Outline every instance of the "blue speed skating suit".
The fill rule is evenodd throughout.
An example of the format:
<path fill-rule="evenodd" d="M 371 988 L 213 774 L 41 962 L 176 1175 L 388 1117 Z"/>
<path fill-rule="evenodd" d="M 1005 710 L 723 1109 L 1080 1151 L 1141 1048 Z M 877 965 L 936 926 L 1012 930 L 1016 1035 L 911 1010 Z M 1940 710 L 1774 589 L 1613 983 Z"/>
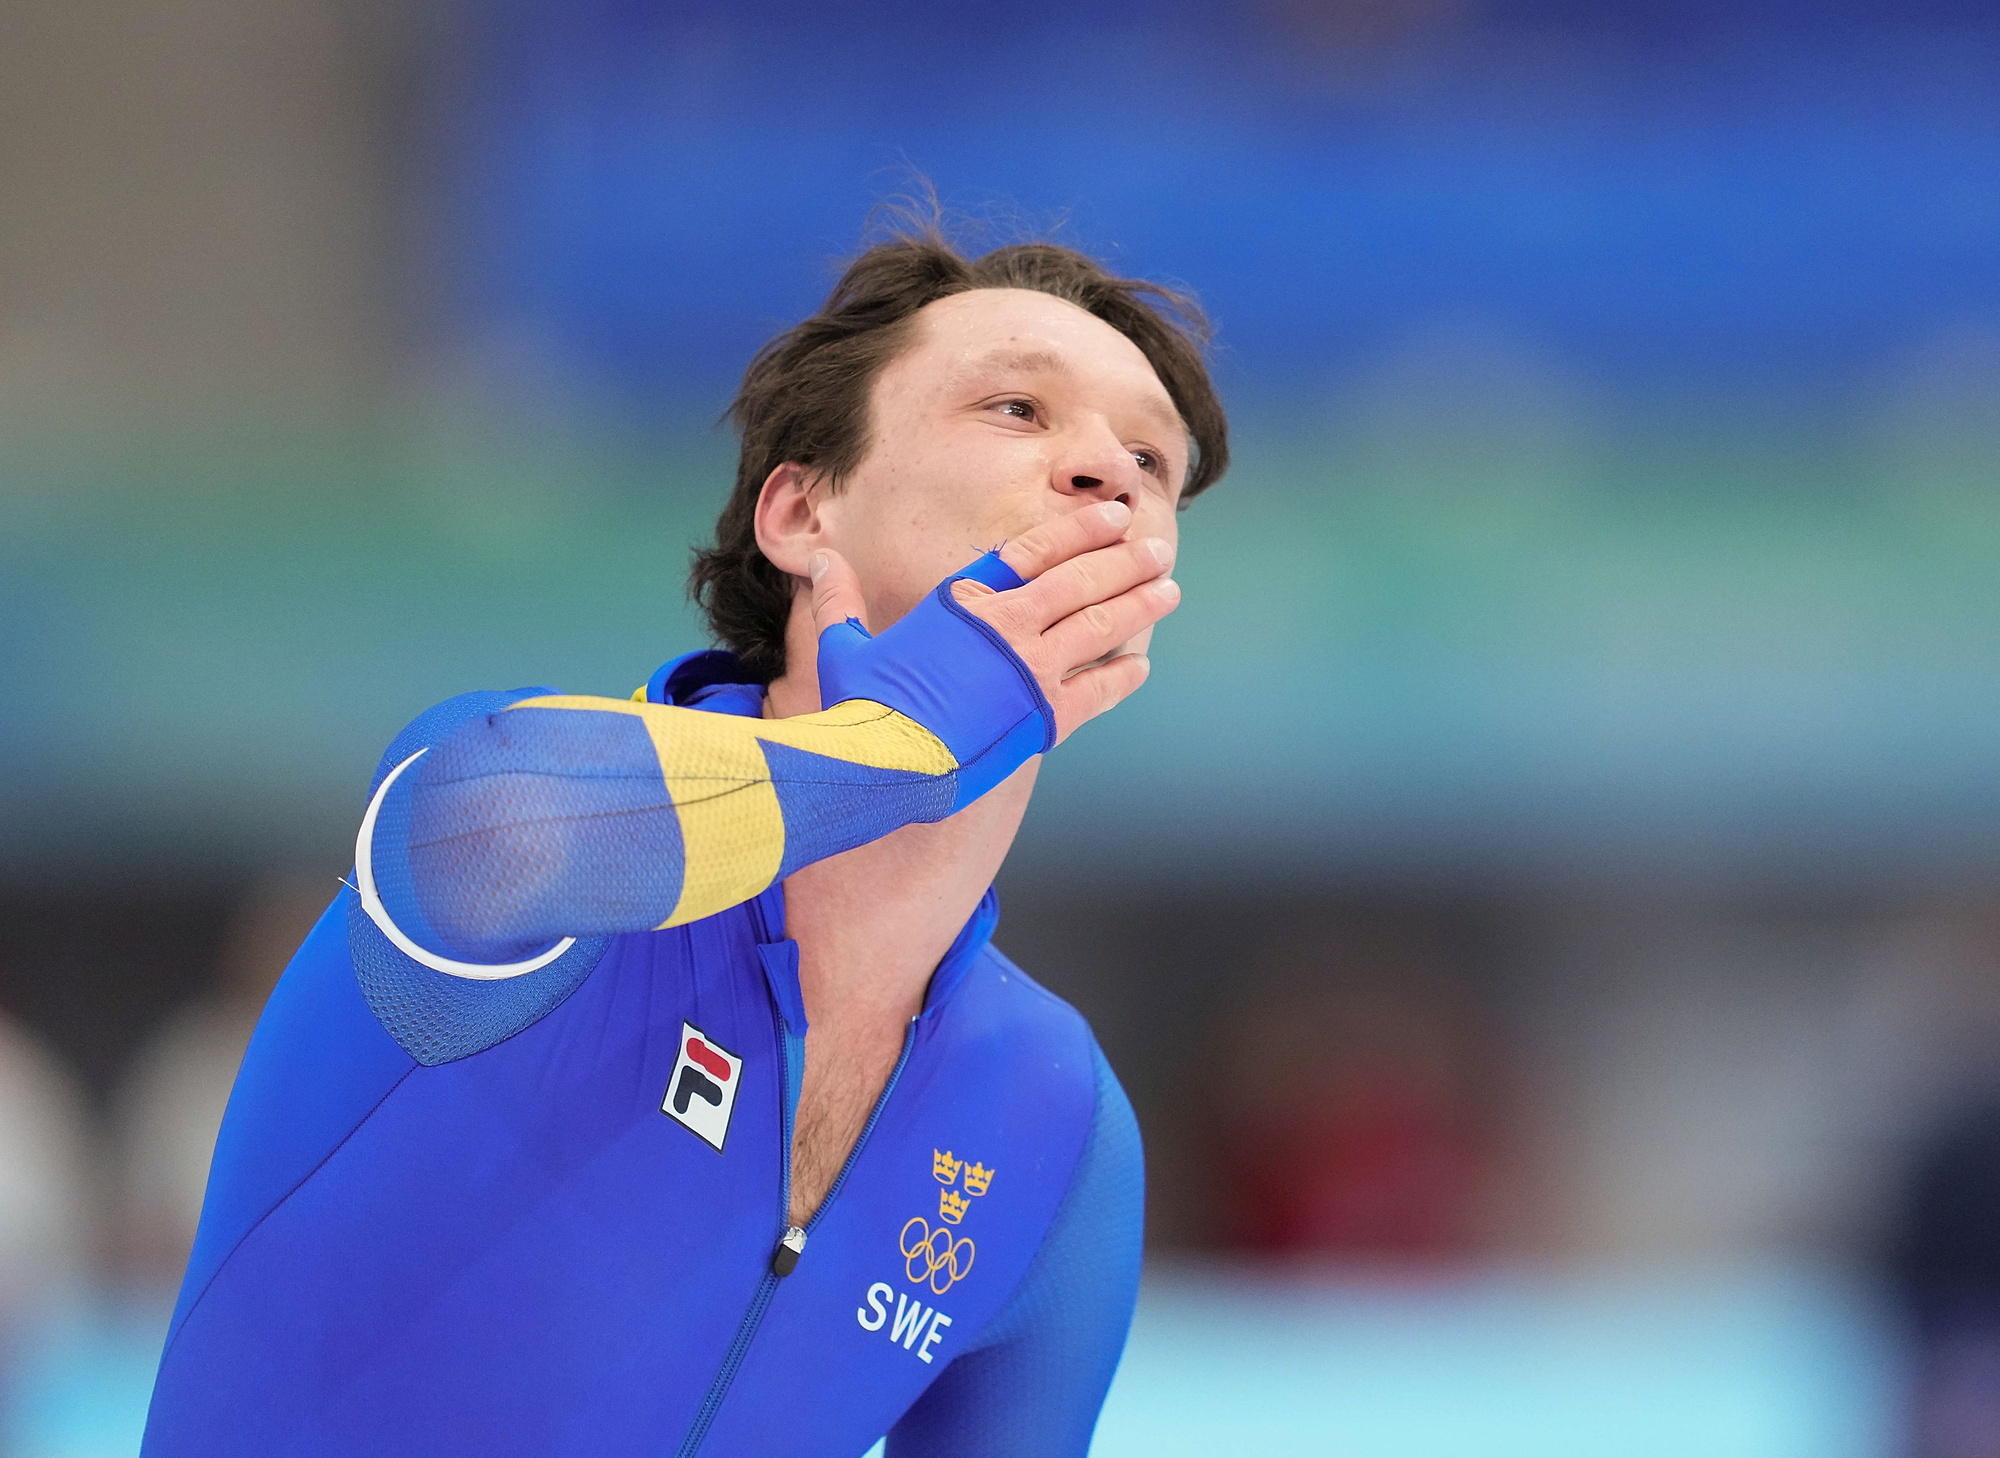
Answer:
<path fill-rule="evenodd" d="M 292 960 L 260 1022 L 228 1106 L 197 1240 L 161 1365 L 143 1449 L 147 1455 L 858 1455 L 886 1432 L 894 1456 L 1082 1455 L 1129 1326 L 1140 1264 L 1142 1173 L 1136 1123 L 1084 1020 L 994 950 L 991 891 L 940 964 L 868 1125 L 810 1225 L 788 1230 L 789 1160 L 807 1029 L 779 881 L 794 867 L 967 804 L 1049 743 L 1053 722 L 1031 676 L 1000 640 L 950 600 L 948 585 L 878 639 L 849 624 L 821 640 L 822 714 L 763 721 L 760 692 L 719 652 L 676 660 L 633 703 L 524 692 L 464 695 L 419 718 L 391 747 L 372 787 L 354 878 Z M 1021 581 L 990 554 L 965 573 L 1005 591 Z"/>

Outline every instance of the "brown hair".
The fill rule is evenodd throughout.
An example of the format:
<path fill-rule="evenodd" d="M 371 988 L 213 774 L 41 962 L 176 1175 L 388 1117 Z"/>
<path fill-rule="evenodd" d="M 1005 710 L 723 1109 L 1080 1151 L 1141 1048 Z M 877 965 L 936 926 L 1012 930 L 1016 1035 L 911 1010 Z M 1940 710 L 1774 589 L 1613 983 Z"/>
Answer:
<path fill-rule="evenodd" d="M 1195 448 L 1181 500 L 1191 499 L 1219 479 L 1228 462 L 1227 420 L 1202 362 L 1210 327 L 1192 296 L 1147 282 L 1117 277 L 1080 252 L 1048 243 L 1016 243 L 968 260 L 934 224 L 926 222 L 863 251 L 844 272 L 819 312 L 766 344 L 753 359 L 728 414 L 742 437 L 736 484 L 717 524 L 715 545 L 696 550 L 688 586 L 715 634 L 762 681 L 782 674 L 794 580 L 765 559 L 755 539 L 754 515 L 763 484 L 776 467 L 791 461 L 818 473 L 833 491 L 860 462 L 869 446 L 869 399 L 875 376 L 907 345 L 915 313 L 940 298 L 983 287 L 1039 290 L 1075 304 L 1127 335 L 1146 355 L 1189 430 Z"/>

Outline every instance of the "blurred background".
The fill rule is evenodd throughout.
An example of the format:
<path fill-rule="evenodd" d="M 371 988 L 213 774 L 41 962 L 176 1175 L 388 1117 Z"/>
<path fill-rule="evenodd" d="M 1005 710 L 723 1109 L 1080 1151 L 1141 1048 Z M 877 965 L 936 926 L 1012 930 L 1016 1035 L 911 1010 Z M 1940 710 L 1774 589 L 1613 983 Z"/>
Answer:
<path fill-rule="evenodd" d="M 1141 1113 L 1150 1158 L 1150 1278 L 1098 1454 L 2000 1455 L 2000 16 L 1979 0 L 1073 0 L 1064 8 L 600 0 L 6 0 L 0 54 L 0 1452 L 131 1455 L 224 1098 L 263 996 L 346 866 L 369 769 L 402 722 L 460 690 L 537 681 L 616 695 L 704 637 L 681 585 L 734 469 L 719 415 L 754 347 L 816 305 L 882 199 L 928 176 L 979 247 L 1047 231 L 1126 272 L 1192 285 L 1213 312 L 1237 466 L 1184 520 L 1184 609 L 1161 631 L 1147 691 L 1055 756 L 1003 883 L 1002 947 L 1089 1014 Z"/>

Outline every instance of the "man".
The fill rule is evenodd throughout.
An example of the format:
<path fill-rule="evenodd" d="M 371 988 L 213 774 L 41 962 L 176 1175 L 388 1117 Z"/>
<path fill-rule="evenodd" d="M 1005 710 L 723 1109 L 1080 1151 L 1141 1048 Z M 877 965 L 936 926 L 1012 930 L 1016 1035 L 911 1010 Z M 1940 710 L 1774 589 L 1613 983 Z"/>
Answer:
<path fill-rule="evenodd" d="M 1122 1346 L 1138 1279 L 1143 1171 L 1132 1113 L 1082 1020 L 993 950 L 993 879 L 1025 811 L 1040 754 L 1139 687 L 1152 625 L 1175 607 L 1176 506 L 1222 474 L 1227 428 L 1200 361 L 1193 306 L 1058 248 L 1030 244 L 967 261 L 933 235 L 873 247 L 852 265 L 821 311 L 758 355 L 734 408 L 744 444 L 737 486 L 693 578 L 725 651 L 675 659 L 629 702 L 525 691 L 462 695 L 415 720 L 383 757 L 357 839 L 354 881 L 307 940 L 270 1002 L 237 1081 L 148 1423 L 147 1454 L 858 1454 L 886 1432 L 892 1455 L 1083 1454 Z"/>

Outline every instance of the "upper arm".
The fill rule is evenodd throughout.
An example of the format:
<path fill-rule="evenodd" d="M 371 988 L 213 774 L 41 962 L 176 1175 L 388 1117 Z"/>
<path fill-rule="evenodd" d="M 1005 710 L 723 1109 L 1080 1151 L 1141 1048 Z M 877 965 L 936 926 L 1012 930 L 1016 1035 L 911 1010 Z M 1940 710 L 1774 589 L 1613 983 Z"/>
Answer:
<path fill-rule="evenodd" d="M 998 1458 L 1025 1453 L 1082 1458 L 1124 1346 L 1137 1294 L 1143 1239 L 1143 1153 L 1132 1107 L 1101 1054 L 1093 1044 L 1097 1089 L 1096 1113 L 1072 1183 L 1027 1273 L 1006 1306 L 967 1351 L 956 1357 L 889 1433 L 888 1458 Z"/>

